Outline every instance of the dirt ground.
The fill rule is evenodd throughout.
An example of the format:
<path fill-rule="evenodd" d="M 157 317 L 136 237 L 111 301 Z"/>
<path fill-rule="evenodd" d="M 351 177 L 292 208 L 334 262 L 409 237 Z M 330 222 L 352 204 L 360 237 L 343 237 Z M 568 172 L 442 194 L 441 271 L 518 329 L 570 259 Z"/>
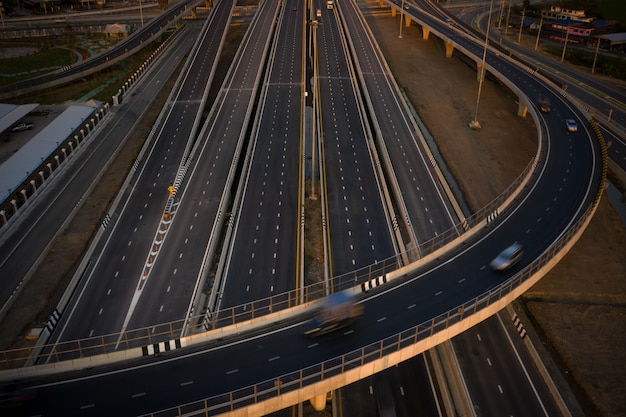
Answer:
<path fill-rule="evenodd" d="M 532 120 L 517 117 L 515 99 L 492 82 L 484 82 L 478 115 L 482 127 L 480 131 L 469 130 L 468 124 L 474 117 L 478 87 L 475 68 L 456 57 L 445 58 L 443 43 L 432 35 L 429 41 L 423 41 L 418 27 L 403 28 L 403 39 L 398 39 L 399 20 L 386 15 L 368 19 L 394 74 L 433 135 L 449 168 L 455 176 L 469 206 L 476 211 L 505 188 L 529 162 L 536 149 L 536 134 Z M 626 372 L 623 365 L 626 361 L 626 258 L 626 231 L 605 197 L 585 234 L 563 261 L 523 297 L 522 301 L 555 359 L 581 399 L 591 404 L 589 414 L 600 416 L 626 416 Z M 154 105 L 144 124 L 140 126 L 74 220 L 56 241 L 46 260 L 0 327 L 0 349 L 21 345 L 29 329 L 46 321 L 89 240 L 94 233 L 109 203 L 124 179 L 123 173 L 128 169 L 161 107 Z M 164 87 L 163 101 L 167 95 Z"/>

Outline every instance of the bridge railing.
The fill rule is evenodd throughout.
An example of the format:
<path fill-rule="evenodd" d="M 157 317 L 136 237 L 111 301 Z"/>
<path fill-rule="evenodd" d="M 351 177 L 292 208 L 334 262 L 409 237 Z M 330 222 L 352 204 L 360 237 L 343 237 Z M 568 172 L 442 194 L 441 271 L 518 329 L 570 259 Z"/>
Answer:
<path fill-rule="evenodd" d="M 0 370 L 16 368 L 28 364 L 54 362 L 106 353 L 148 345 L 183 336 L 186 323 L 193 323 L 195 327 L 190 330 L 195 333 L 239 323 L 296 306 L 304 302 L 313 301 L 326 295 L 326 289 L 322 282 L 302 288 L 215 312 L 207 312 L 200 315 L 172 322 L 159 324 L 123 332 L 87 338 L 50 345 L 14 349 L 0 352 Z M 461 225 L 457 225 L 435 238 L 421 243 L 415 251 L 423 256 L 433 253 L 467 232 L 498 210 L 507 199 L 517 192 L 519 187 L 538 165 L 536 156 L 505 191 L 485 207 L 466 219 Z M 332 284 L 335 291 L 357 286 L 395 270 L 402 265 L 402 257 L 398 255 L 379 262 L 332 278 Z M 592 118 L 591 122 L 598 137 L 603 157 L 602 182 L 606 177 L 606 147 L 601 133 Z M 527 268 L 531 268 L 546 257 L 545 253 L 541 258 Z M 592 206 L 594 211 L 600 197 L 600 192 Z M 513 277 L 509 282 L 515 282 Z M 579 222 L 586 218 L 586 214 Z M 554 247 L 558 247 L 558 241 Z"/>
<path fill-rule="evenodd" d="M 195 333 L 232 325 L 318 299 L 326 295 L 326 288 L 323 283 L 316 283 L 308 286 L 241 305 L 221 309 L 216 312 L 208 311 L 198 316 L 126 331 L 122 333 L 116 333 L 34 347 L 27 347 L 0 352 L 0 369 L 9 369 L 22 366 L 26 363 L 37 363 L 55 362 L 113 352 L 119 350 L 143 346 L 169 340 L 183 336 L 186 324 L 191 323 L 196 326 L 190 330 Z M 507 199 L 517 191 L 519 186 L 536 165 L 534 158 L 507 189 L 486 206 L 440 235 L 422 243 L 408 253 L 409 259 L 431 254 L 457 239 L 497 211 Z M 402 255 L 397 255 L 378 262 L 332 278 L 332 288 L 336 291 L 354 287 L 391 272 L 402 266 Z"/>
<path fill-rule="evenodd" d="M 228 412 L 292 392 L 344 373 L 400 351 L 443 331 L 465 319 L 480 312 L 512 293 L 514 289 L 532 277 L 559 255 L 564 255 L 569 246 L 589 220 L 599 202 L 598 198 L 579 220 L 557 241 L 537 259 L 517 274 L 484 293 L 425 322 L 394 335 L 385 338 L 358 349 L 311 366 L 231 392 L 215 396 L 186 405 L 157 412 L 151 416 L 194 415 L 204 413 L 214 415 Z"/>

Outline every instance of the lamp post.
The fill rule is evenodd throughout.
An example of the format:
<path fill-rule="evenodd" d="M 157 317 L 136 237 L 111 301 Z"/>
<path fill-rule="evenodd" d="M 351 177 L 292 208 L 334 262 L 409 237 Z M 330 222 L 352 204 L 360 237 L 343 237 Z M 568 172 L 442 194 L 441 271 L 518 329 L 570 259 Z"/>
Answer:
<path fill-rule="evenodd" d="M 317 119 L 318 81 L 318 61 L 316 32 L 319 22 L 316 20 L 312 20 L 311 23 L 313 30 L 313 103 L 312 126 L 311 149 L 311 193 L 310 197 L 313 201 L 317 199 L 315 181 L 315 147 L 317 131 Z"/>
<path fill-rule="evenodd" d="M 491 19 L 493 4 L 493 0 L 491 0 L 490 5 L 488 17 L 488 25 L 486 33 L 485 40 L 483 55 L 481 64 L 479 80 L 479 85 L 476 104 L 475 115 L 473 120 L 469 123 L 469 127 L 478 131 L 481 127 L 478 119 L 478 115 L 480 96 L 484 79 L 486 58 L 488 44 L 488 40 L 489 32 L 491 24 Z"/>
<path fill-rule="evenodd" d="M 398 38 L 402 39 L 402 27 L 404 12 L 404 0 L 402 0 L 401 7 L 400 21 L 399 34 Z"/>

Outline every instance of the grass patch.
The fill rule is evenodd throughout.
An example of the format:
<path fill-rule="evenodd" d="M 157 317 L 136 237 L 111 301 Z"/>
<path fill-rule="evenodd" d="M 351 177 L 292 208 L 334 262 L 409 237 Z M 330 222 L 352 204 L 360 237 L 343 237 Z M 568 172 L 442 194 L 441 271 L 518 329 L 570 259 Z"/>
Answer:
<path fill-rule="evenodd" d="M 2 68 L 2 75 L 0 78 L 0 85 L 5 85 L 13 83 L 52 71 L 63 66 L 72 64 L 77 61 L 76 55 L 71 51 L 64 48 L 55 47 L 47 48 L 39 49 L 35 53 L 20 57 L 0 59 L 0 68 Z M 37 47 L 33 44 L 23 46 L 30 47 Z"/>
<path fill-rule="evenodd" d="M 598 54 L 595 68 L 595 72 L 604 75 L 619 79 L 626 80 L 626 59 Z M 595 53 L 590 52 L 575 48 L 566 48 L 565 60 L 576 65 L 592 68 Z M 559 57 L 563 54 L 563 47 L 548 46 L 544 48 L 546 52 Z"/>
<path fill-rule="evenodd" d="M 78 99 L 87 96 L 92 99 L 104 102 L 110 102 L 113 95 L 117 93 L 122 84 L 132 75 L 134 71 L 142 65 L 149 56 L 161 43 L 156 41 L 147 45 L 138 52 L 130 57 L 95 74 L 90 75 L 76 81 L 57 88 L 40 91 L 35 94 L 23 96 L 13 100 L 8 101 L 14 104 L 22 104 L 35 102 L 43 104 L 55 104 Z"/>

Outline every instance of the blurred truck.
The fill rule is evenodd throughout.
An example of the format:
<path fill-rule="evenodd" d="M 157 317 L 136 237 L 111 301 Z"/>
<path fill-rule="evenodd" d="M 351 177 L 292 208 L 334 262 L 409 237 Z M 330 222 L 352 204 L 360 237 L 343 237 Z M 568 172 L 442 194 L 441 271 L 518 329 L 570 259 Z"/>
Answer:
<path fill-rule="evenodd" d="M 355 297 L 344 291 L 332 294 L 325 298 L 320 306 L 317 310 L 315 316 L 312 321 L 312 326 L 305 334 L 313 336 L 321 335 L 341 328 L 347 326 L 360 316 L 363 312 L 363 305 L 358 303 Z"/>

